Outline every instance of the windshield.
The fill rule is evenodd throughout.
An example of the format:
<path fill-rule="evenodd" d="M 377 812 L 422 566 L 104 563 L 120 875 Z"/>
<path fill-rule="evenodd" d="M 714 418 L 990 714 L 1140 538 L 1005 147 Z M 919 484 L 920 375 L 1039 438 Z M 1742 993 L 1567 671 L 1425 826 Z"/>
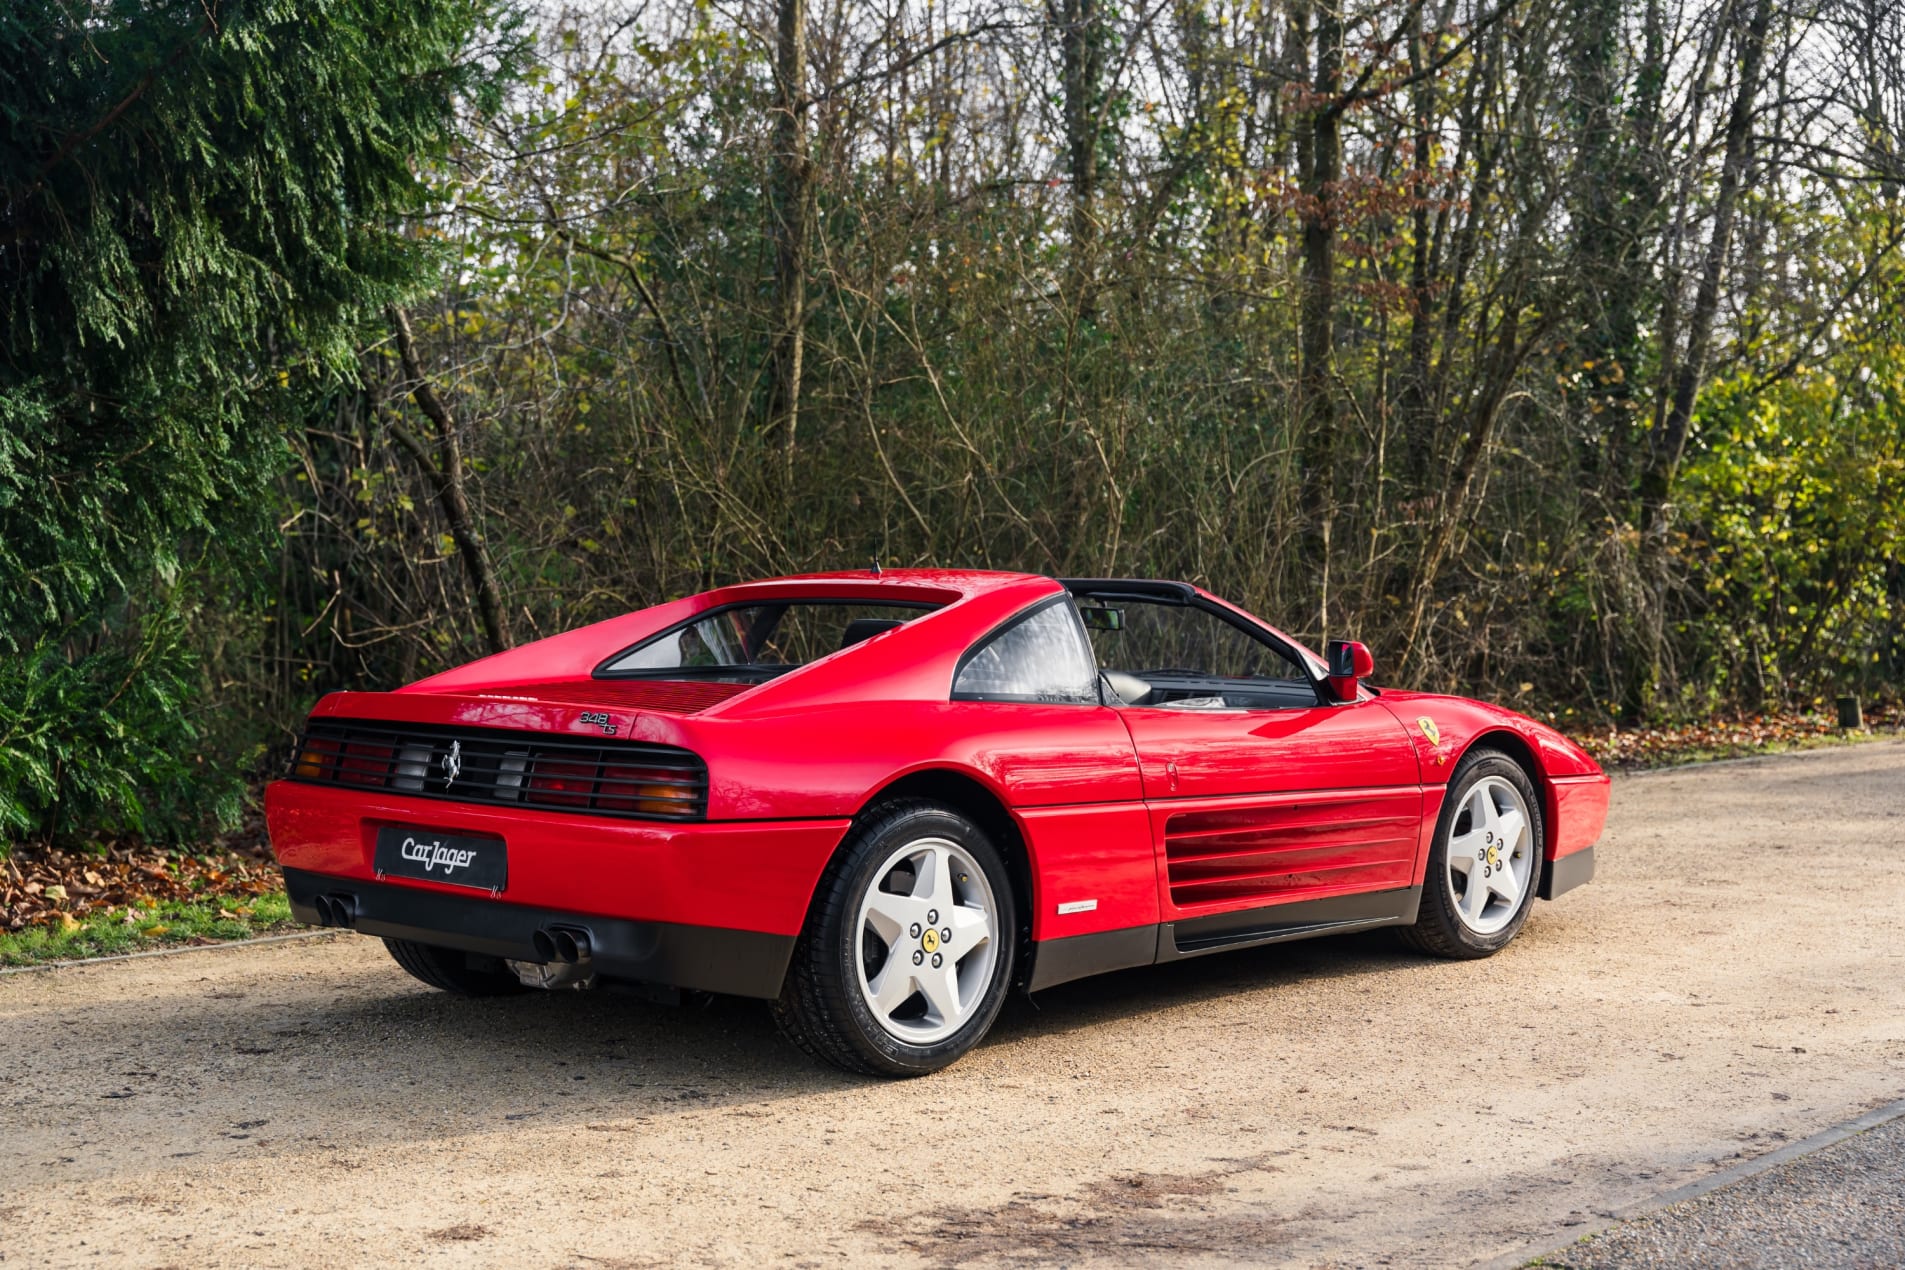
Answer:
<path fill-rule="evenodd" d="M 798 600 L 724 607 L 661 633 L 628 650 L 599 672 L 616 676 L 712 678 L 751 682 L 782 673 L 895 628 L 932 610 L 929 604 L 869 603 L 820 600 Z"/>

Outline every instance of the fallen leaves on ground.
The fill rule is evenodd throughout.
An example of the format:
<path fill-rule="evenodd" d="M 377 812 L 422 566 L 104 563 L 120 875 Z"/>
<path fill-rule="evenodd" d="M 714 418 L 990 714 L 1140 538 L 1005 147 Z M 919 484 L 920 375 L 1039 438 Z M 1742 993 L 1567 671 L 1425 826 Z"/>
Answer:
<path fill-rule="evenodd" d="M 1775 712 L 1685 724 L 1624 728 L 1611 725 L 1601 730 L 1574 733 L 1574 739 L 1605 767 L 1630 769 L 1656 767 L 1706 758 L 1727 757 L 1828 740 L 1852 739 L 1865 734 L 1895 733 L 1905 729 L 1905 703 L 1886 703 L 1867 707 L 1863 732 L 1841 729 L 1831 709 L 1815 712 Z"/>
<path fill-rule="evenodd" d="M 138 913 L 171 901 L 219 899 L 233 915 L 243 915 L 249 900 L 279 889 L 279 871 L 263 853 L 221 848 L 194 854 L 138 843 L 120 843 L 67 848 L 19 845 L 0 864 L 0 931 L 19 931 L 31 925 L 47 924 L 69 929 L 80 919 L 109 910 L 124 910 L 128 925 L 139 925 Z"/>

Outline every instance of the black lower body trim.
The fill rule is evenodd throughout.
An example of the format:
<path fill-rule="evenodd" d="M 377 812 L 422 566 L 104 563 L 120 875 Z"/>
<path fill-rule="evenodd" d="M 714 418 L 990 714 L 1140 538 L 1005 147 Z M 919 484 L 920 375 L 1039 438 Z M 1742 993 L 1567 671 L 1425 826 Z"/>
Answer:
<path fill-rule="evenodd" d="M 1562 894 L 1591 880 L 1595 871 L 1594 848 L 1590 847 L 1545 863 L 1537 893 L 1542 900 L 1553 900 Z"/>
<path fill-rule="evenodd" d="M 1407 887 L 1378 892 L 1353 894 L 1283 904 L 1166 924 L 1160 929 L 1157 960 L 1161 962 L 1223 950 L 1383 926 L 1412 924 L 1417 918 L 1421 888 Z"/>
<path fill-rule="evenodd" d="M 586 933 L 594 971 L 606 978 L 770 999 L 777 998 L 797 937 L 722 928 L 605 917 L 530 907 L 490 898 L 486 893 L 459 894 L 283 869 L 293 916 L 306 924 L 344 924 L 361 933 L 529 962 L 547 961 L 536 948 L 535 934 L 553 925 Z"/>
<path fill-rule="evenodd" d="M 1034 991 L 1097 974 L 1152 964 L 1156 959 L 1158 927 L 1154 924 L 1035 942 L 1030 976 L 1026 983 L 1026 991 Z"/>
<path fill-rule="evenodd" d="M 1418 916 L 1421 888 L 1406 888 L 1301 901 L 1157 925 L 1148 925 L 1036 942 L 1026 991 L 1034 991 L 1095 974 L 1182 959 L 1212 952 L 1377 927 L 1412 924 Z"/>

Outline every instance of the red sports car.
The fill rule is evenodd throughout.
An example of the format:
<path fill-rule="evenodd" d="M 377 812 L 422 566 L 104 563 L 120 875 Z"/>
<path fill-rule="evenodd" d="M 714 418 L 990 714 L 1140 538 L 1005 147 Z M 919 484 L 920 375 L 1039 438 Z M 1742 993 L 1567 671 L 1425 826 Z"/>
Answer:
<path fill-rule="evenodd" d="M 1457 959 L 1488 956 L 1513 939 L 1532 907 L 1590 879 L 1610 781 L 1582 750 L 1545 725 L 1478 701 L 1371 688 L 1371 656 L 1359 643 L 1331 643 L 1325 660 L 1238 608 L 1186 583 L 926 569 L 791 577 L 720 588 L 533 643 L 387 693 L 337 692 L 318 703 L 284 778 L 266 792 L 270 834 L 298 918 L 383 937 L 397 962 L 427 984 L 465 995 L 596 984 L 714 991 L 768 999 L 783 1032 L 811 1054 L 856 1071 L 905 1076 L 941 1069 L 980 1041 L 1013 986 L 1032 991 L 1100 972 L 1328 933 L 1392 925 L 1422 951 Z"/>

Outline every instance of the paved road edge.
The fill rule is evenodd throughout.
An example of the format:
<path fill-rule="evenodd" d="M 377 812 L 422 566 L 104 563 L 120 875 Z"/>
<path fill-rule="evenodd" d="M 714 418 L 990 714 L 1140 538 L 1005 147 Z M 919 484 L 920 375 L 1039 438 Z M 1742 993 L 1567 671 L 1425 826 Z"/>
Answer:
<path fill-rule="evenodd" d="M 1545 1238 L 1476 1264 L 1473 1270 L 1518 1270 L 1545 1257 L 1562 1252 L 1580 1242 L 1605 1233 L 1635 1219 L 1702 1196 L 1828 1147 L 1905 1116 L 1905 1099 L 1898 1099 L 1850 1120 L 1760 1156 L 1756 1156 L 1672 1190 L 1634 1202 L 1559 1244 Z"/>
<path fill-rule="evenodd" d="M 351 932 L 337 930 L 309 930 L 277 935 L 156 949 L 91 958 L 63 959 L 22 966 L 0 967 L 0 977 L 23 974 L 82 968 L 137 959 L 163 957 L 250 947 L 301 940 L 341 938 Z"/>

